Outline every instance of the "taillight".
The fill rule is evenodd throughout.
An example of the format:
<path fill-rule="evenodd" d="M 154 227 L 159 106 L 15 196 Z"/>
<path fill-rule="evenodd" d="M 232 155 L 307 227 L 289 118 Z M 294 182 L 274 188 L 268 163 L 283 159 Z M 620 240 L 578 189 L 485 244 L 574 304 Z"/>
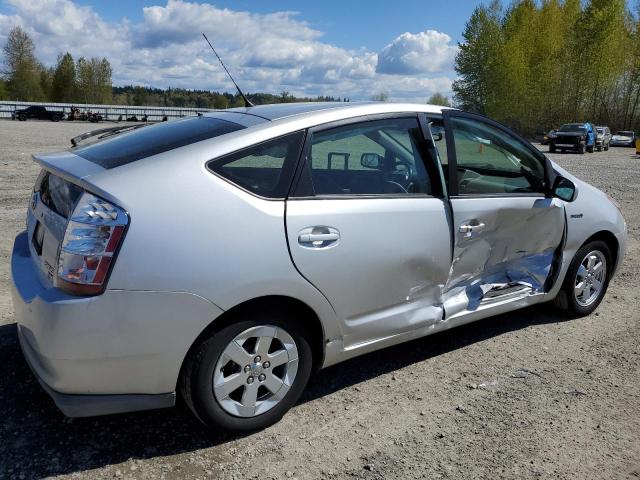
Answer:
<path fill-rule="evenodd" d="M 70 293 L 82 295 L 92 295 L 101 293 L 106 285 L 106 279 L 128 222 L 128 216 L 122 209 L 85 191 L 82 195 L 69 219 L 63 241 L 61 245 L 58 263 L 58 273 L 56 286 Z"/>

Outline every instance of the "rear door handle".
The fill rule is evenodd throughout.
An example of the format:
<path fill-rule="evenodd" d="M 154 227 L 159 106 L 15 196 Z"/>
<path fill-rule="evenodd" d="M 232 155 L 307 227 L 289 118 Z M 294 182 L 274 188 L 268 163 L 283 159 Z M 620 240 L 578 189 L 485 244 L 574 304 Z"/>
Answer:
<path fill-rule="evenodd" d="M 470 234 L 475 231 L 481 231 L 485 228 L 485 224 L 483 223 L 478 223 L 476 224 L 465 224 L 460 226 L 459 228 L 459 232 L 461 233 L 465 233 Z"/>
<path fill-rule="evenodd" d="M 340 235 L 338 230 L 332 227 L 317 226 L 315 227 L 308 227 L 300 231 L 298 237 L 298 242 L 302 247 L 309 248 L 325 248 L 336 244 L 340 238 Z"/>

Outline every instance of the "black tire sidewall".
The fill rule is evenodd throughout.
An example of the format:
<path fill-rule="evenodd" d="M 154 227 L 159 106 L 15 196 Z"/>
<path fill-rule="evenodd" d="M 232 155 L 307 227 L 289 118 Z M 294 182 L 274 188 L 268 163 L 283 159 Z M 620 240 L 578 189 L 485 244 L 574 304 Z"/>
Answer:
<path fill-rule="evenodd" d="M 570 312 L 577 316 L 585 316 L 590 314 L 597 309 L 605 295 L 609 284 L 611 273 L 613 269 L 611 250 L 605 242 L 598 240 L 583 245 L 576 253 L 566 274 L 564 283 L 562 287 L 567 299 L 567 307 Z M 603 253 L 606 259 L 606 275 L 603 287 L 598 297 L 594 302 L 587 306 L 580 305 L 575 298 L 574 293 L 574 283 L 578 269 L 585 256 L 592 251 L 599 251 Z"/>
<path fill-rule="evenodd" d="M 246 432 L 265 428 L 279 421 L 282 417 L 297 401 L 304 390 L 310 376 L 312 365 L 312 355 L 308 340 L 289 322 L 263 314 L 252 320 L 241 321 L 230 325 L 215 333 L 202 344 L 192 372 L 191 387 L 191 401 L 196 414 L 207 426 L 237 432 Z M 270 410 L 258 416 L 249 418 L 237 417 L 226 412 L 220 405 L 216 399 L 212 388 L 212 380 L 215 367 L 220 356 L 229 343 L 240 333 L 252 327 L 262 325 L 273 325 L 283 328 L 291 335 L 295 342 L 298 350 L 298 368 L 294 382 L 290 389 L 282 400 Z"/>

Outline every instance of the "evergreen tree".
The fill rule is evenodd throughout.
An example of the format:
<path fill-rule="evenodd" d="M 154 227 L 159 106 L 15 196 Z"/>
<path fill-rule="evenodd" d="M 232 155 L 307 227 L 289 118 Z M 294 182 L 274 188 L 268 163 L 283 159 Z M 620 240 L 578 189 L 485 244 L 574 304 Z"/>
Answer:
<path fill-rule="evenodd" d="M 59 55 L 52 82 L 51 99 L 54 102 L 69 103 L 76 101 L 76 72 L 74 60 L 69 52 Z"/>

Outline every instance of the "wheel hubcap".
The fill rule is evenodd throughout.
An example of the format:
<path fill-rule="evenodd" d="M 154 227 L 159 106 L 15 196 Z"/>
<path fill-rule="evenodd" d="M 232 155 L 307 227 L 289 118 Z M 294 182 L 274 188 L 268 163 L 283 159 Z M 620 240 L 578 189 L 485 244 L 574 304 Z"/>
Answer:
<path fill-rule="evenodd" d="M 583 259 L 577 272 L 574 285 L 574 295 L 578 304 L 582 306 L 588 306 L 597 300 L 603 288 L 606 277 L 606 259 L 603 253 L 599 251 L 591 251 Z"/>
<path fill-rule="evenodd" d="M 215 398 L 223 409 L 231 415 L 242 417 L 252 417 L 264 413 L 277 405 L 291 388 L 296 376 L 298 365 L 298 350 L 292 337 L 282 328 L 270 325 L 248 328 L 235 337 L 227 346 L 217 362 L 213 377 L 213 389 Z"/>

